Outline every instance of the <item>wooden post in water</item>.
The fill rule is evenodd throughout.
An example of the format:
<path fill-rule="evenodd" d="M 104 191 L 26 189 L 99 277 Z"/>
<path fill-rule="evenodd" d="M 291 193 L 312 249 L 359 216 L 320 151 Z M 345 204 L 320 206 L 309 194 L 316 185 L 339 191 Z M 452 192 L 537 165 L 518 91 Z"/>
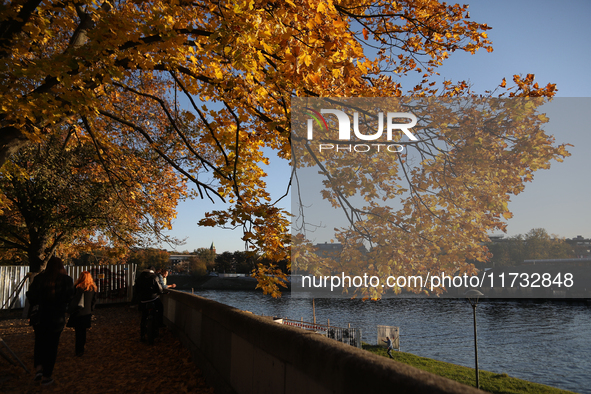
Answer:
<path fill-rule="evenodd" d="M 313 314 L 313 323 L 316 324 L 315 308 L 315 299 L 312 300 Z"/>

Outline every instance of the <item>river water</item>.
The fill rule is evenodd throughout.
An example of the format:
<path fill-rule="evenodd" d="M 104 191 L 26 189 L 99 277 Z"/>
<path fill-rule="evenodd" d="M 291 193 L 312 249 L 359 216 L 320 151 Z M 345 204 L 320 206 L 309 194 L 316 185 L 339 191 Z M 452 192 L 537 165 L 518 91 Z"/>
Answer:
<path fill-rule="evenodd" d="M 581 393 L 591 394 L 591 306 L 559 302 L 537 302 L 493 300 L 478 303 L 477 310 L 479 369 L 486 370 Z M 377 325 L 400 326 L 400 345 L 401 351 L 474 368 L 473 320 L 471 307 L 466 300 L 400 299 L 385 299 L 376 302 L 346 299 L 315 299 L 315 306 L 317 323 L 326 324 L 329 318 L 331 326 L 361 328 L 363 332 L 363 341 L 372 344 L 377 342 Z M 312 299 L 292 298 L 288 292 L 279 299 L 263 296 L 261 292 L 206 290 L 195 294 L 261 315 L 274 316 L 312 322 Z"/>

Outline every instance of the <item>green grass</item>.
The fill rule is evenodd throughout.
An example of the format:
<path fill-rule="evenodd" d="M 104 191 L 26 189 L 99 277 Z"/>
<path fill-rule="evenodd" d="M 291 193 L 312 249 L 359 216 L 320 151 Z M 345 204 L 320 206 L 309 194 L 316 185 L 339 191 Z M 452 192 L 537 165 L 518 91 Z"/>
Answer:
<path fill-rule="evenodd" d="M 470 368 L 402 352 L 392 351 L 392 354 L 395 360 L 452 380 L 471 386 L 475 387 L 475 370 Z M 553 394 L 564 393 L 572 393 L 572 392 L 544 385 L 523 380 L 511 377 L 506 373 L 500 374 L 479 370 L 480 389 L 492 393 L 549 393 Z M 363 344 L 363 349 L 387 358 L 386 348 L 381 346 Z"/>

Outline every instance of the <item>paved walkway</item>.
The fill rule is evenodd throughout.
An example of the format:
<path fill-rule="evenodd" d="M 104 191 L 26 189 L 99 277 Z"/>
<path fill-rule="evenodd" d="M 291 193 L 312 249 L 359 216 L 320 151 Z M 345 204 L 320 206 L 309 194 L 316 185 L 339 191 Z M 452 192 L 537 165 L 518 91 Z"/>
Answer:
<path fill-rule="evenodd" d="M 66 328 L 61 337 L 57 360 L 53 376 L 55 382 L 51 386 L 43 387 L 21 368 L 10 365 L 4 358 L 0 356 L 0 393 L 7 393 L 159 393 L 214 393 L 213 389 L 207 386 L 200 372 L 192 362 L 190 354 L 170 332 L 165 329 L 152 347 L 139 341 L 139 312 L 126 305 L 98 307 L 94 317 L 92 329 L 87 332 L 87 343 L 84 356 L 76 358 L 74 350 L 75 337 L 73 328 Z M 33 368 L 33 356 L 34 334 L 26 319 L 22 319 L 13 312 L 7 319 L 4 312 L 0 316 L 0 336 L 32 372 Z"/>

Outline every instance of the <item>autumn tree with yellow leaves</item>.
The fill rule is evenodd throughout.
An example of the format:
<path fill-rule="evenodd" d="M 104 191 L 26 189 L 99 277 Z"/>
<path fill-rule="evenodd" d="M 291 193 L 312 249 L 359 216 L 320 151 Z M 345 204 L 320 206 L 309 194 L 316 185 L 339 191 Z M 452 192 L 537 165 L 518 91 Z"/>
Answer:
<path fill-rule="evenodd" d="M 381 1 L 350 0 L 334 1 L 113 1 L 22 1 L 0 5 L 0 165 L 22 146 L 43 141 L 61 128 L 72 128 L 77 137 L 92 140 L 98 158 L 107 173 L 109 167 L 103 163 L 120 160 L 122 165 L 137 165 L 136 156 L 122 150 L 120 140 L 127 138 L 147 147 L 146 154 L 167 162 L 180 183 L 182 179 L 194 183 L 198 197 L 231 203 L 230 209 L 213 211 L 199 224 L 243 227 L 245 241 L 274 261 L 289 255 L 289 214 L 271 200 L 260 163 L 268 163 L 268 151 L 287 161 L 291 158 L 290 127 L 290 97 L 397 97 L 408 93 L 417 96 L 455 96 L 468 93 L 469 88 L 464 82 L 436 85 L 432 80 L 438 66 L 454 51 L 493 50 L 486 34 L 489 26 L 468 20 L 468 6 L 452 5 L 433 0 Z M 529 78 L 516 78 L 516 95 L 553 95 L 554 85 L 539 87 Z M 276 295 L 276 278 L 272 267 L 259 266 L 260 286 Z M 403 91 L 399 78 L 414 72 L 423 79 L 409 92 Z"/>
<path fill-rule="evenodd" d="M 132 162 L 100 161 L 96 155 L 96 149 L 91 140 L 75 134 L 72 127 L 45 137 L 43 143 L 30 143 L 11 156 L 0 175 L 0 187 L 4 201 L 4 211 L 0 218 L 0 247 L 4 249 L 17 250 L 27 255 L 31 272 L 37 272 L 43 268 L 51 256 L 56 252 L 63 256 L 107 245 L 113 250 L 148 243 L 150 238 L 166 239 L 163 230 L 169 228 L 177 202 L 185 193 L 183 186 L 178 184 L 173 172 L 161 159 L 152 157 L 149 150 L 121 147 L 125 156 L 135 156 Z M 100 263 L 96 257 L 94 263 Z"/>
<path fill-rule="evenodd" d="M 485 262 L 490 256 L 486 243 L 491 232 L 505 231 L 511 213 L 508 206 L 511 196 L 522 192 L 537 170 L 549 168 L 552 160 L 560 161 L 568 155 L 565 145 L 555 145 L 553 137 L 546 134 L 543 127 L 549 119 L 538 109 L 549 100 L 544 97 L 514 98 L 474 97 L 460 98 L 294 98 L 292 104 L 292 124 L 296 183 L 294 187 L 295 245 L 292 249 L 292 269 L 302 274 L 319 276 L 350 275 L 375 277 L 374 286 L 345 286 L 368 297 L 379 298 L 388 290 L 431 294 L 428 284 L 401 281 L 386 287 L 387 278 L 409 276 L 422 278 L 479 274 L 472 262 Z M 304 239 L 311 224 L 322 225 L 335 230 L 334 236 L 340 243 L 336 256 L 322 256 Z M 385 132 L 384 109 L 391 113 L 415 116 L 416 122 L 406 136 L 401 129 L 389 130 L 392 136 L 378 140 L 375 136 Z M 352 115 L 356 138 L 344 141 L 338 137 L 340 124 L 332 114 L 336 111 Z M 320 218 L 308 215 L 309 208 L 320 203 L 321 198 L 327 200 Z M 315 113 L 326 112 L 326 127 L 312 127 Z M 445 289 L 438 287 L 436 292 L 443 293 Z"/>

